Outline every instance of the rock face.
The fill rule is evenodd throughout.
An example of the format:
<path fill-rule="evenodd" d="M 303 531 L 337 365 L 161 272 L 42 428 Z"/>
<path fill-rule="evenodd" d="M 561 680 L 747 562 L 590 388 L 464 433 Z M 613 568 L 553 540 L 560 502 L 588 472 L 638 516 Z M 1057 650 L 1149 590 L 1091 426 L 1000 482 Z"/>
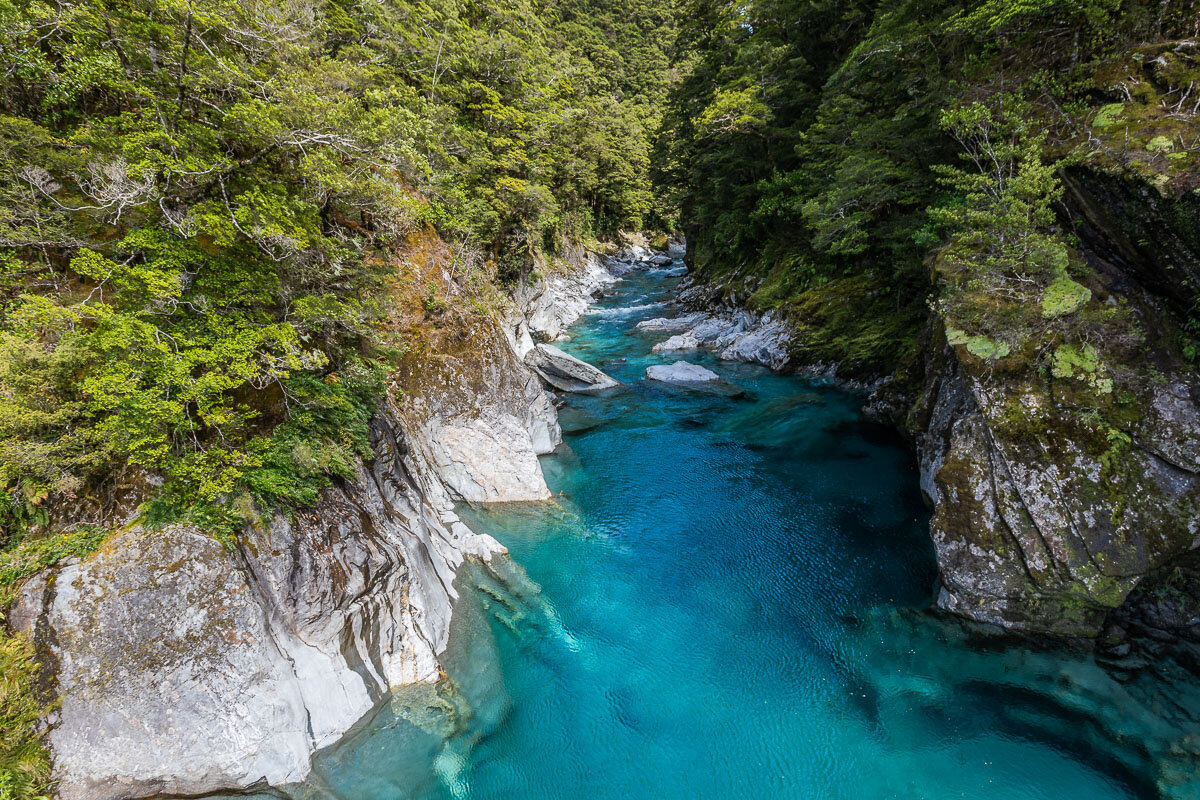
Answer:
<path fill-rule="evenodd" d="M 475 534 L 454 515 L 453 501 L 541 500 L 550 497 L 536 457 L 562 442 L 553 400 L 521 358 L 532 348 L 530 330 L 546 336 L 577 318 L 595 288 L 612 279 L 591 255 L 580 268 L 542 288 L 526 307 L 514 307 L 505 323 L 480 314 L 445 318 L 394 374 L 395 396 L 371 425 L 375 459 L 360 466 L 357 478 L 329 489 L 314 508 L 245 528 L 233 552 L 194 529 L 182 525 L 155 531 L 132 525 L 119 531 L 88 559 L 66 562 L 27 581 L 8 622 L 34 640 L 46 681 L 60 702 L 48 723 L 48 740 L 61 800 L 124 800 L 161 795 L 189 796 L 292 784 L 310 774 L 312 753 L 337 741 L 394 687 L 439 680 L 439 658 L 447 648 L 458 569 L 468 557 L 488 560 L 504 550 L 493 538 Z"/>
<path fill-rule="evenodd" d="M 561 391 L 576 393 L 596 393 L 617 387 L 621 384 L 597 368 L 570 355 L 551 345 L 539 344 L 525 355 L 525 363 L 552 387 Z"/>
<path fill-rule="evenodd" d="M 557 340 L 571 324 L 584 314 L 598 292 L 615 281 L 623 259 L 603 256 L 580 248 L 569 254 L 559 268 L 541 279 L 520 285 L 514 294 L 516 303 L 523 313 L 523 318 L 516 321 L 515 339 L 522 343 L 517 349 L 522 357 L 537 341 L 546 342 Z"/>
<path fill-rule="evenodd" d="M 490 318 L 471 319 L 469 329 L 453 331 L 453 339 L 406 361 L 399 371 L 405 390 L 399 404 L 406 429 L 413 431 L 412 445 L 422 463 L 435 474 L 456 499 L 474 502 L 505 502 L 545 500 L 551 497 L 536 456 L 551 452 L 562 441 L 553 403 L 535 374 L 523 365 L 499 324 Z"/>
<path fill-rule="evenodd" d="M 456 569 L 468 555 L 486 559 L 504 550 L 492 538 L 474 534 L 454 516 L 442 493 L 421 477 L 395 419 L 380 418 L 371 431 L 377 458 L 352 485 L 330 489 L 316 508 L 288 520 L 278 515 L 267 528 L 249 528 L 233 554 L 209 537 L 181 525 L 156 532 L 134 527 L 116 535 L 92 558 L 45 573 L 27 584 L 15 617 L 33 637 L 62 701 L 51 722 L 49 741 L 62 800 L 100 800 L 235 790 L 263 783 L 280 785 L 305 778 L 313 751 L 335 742 L 392 687 L 438 678 L 438 655 L 446 648 Z"/>
<path fill-rule="evenodd" d="M 1104 216 L 1091 207 L 1084 256 L 1093 271 L 1087 278 L 1091 314 L 1123 308 L 1123 335 L 1101 337 L 1045 370 L 1019 352 L 994 361 L 972 352 L 969 341 L 950 346 L 935 320 L 923 394 L 910 417 L 921 466 L 921 486 L 935 504 L 931 528 L 942 576 L 936 604 L 949 611 L 1009 628 L 1093 638 L 1142 582 L 1182 561 L 1200 542 L 1200 374 L 1171 345 L 1169 296 L 1151 290 L 1169 273 L 1160 262 L 1189 263 L 1186 251 L 1141 262 L 1136 250 L 1121 244 L 1123 232 L 1103 237 Z M 1140 207 L 1146 232 L 1161 228 L 1160 199 Z M 1072 191 L 1096 202 L 1076 173 Z M 1175 272 L 1181 280 L 1192 280 L 1182 266 Z M 1123 230 L 1138 223 L 1135 217 L 1122 221 Z M 1176 240 L 1163 236 L 1164 248 Z"/>
<path fill-rule="evenodd" d="M 1121 606 L 1110 615 L 1098 640 L 1098 652 L 1109 667 L 1126 674 L 1150 670 L 1164 677 L 1171 677 L 1170 672 L 1177 667 L 1191 672 L 1192 680 L 1200 677 L 1200 550 L 1195 550 L 1177 559 L 1170 567 L 1148 577 L 1140 583 Z"/>
<path fill-rule="evenodd" d="M 647 368 L 646 375 L 648 379 L 669 383 L 707 383 L 719 380 L 719 375 L 701 366 L 680 360 L 668 365 L 654 365 Z"/>
<path fill-rule="evenodd" d="M 1091 418 L 1055 403 L 1040 381 L 971 372 L 949 349 L 939 356 L 916 414 L 923 427 L 917 438 L 922 488 L 936 504 L 931 525 L 941 573 L 939 608 L 1009 628 L 1088 637 L 1095 635 L 1109 612 L 1118 607 L 1141 579 L 1197 545 L 1200 527 L 1200 411 L 1193 397 L 1200 397 L 1200 384 L 1183 382 L 1147 386 L 1149 414 L 1121 431 L 1091 425 Z M 1111 473 L 1117 457 L 1127 465 L 1117 481 Z"/>

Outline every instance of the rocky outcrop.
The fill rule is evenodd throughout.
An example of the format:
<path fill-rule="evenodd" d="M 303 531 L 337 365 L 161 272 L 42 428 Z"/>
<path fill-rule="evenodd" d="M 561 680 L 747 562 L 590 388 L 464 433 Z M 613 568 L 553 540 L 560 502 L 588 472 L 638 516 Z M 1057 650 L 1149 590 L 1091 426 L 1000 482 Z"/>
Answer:
<path fill-rule="evenodd" d="M 537 457 L 553 451 L 562 442 L 553 400 L 541 381 L 560 391 L 596 391 L 618 385 L 611 378 L 556 349 L 539 349 L 538 343 L 560 338 L 567 327 L 583 315 L 598 293 L 638 263 L 648 263 L 650 253 L 627 251 L 605 256 L 579 247 L 549 268 L 546 277 L 519 285 L 501 323 L 489 316 L 477 316 L 446 327 L 427 348 L 405 360 L 399 379 L 404 391 L 400 404 L 405 425 L 418 433 L 413 438 L 414 448 L 456 499 L 474 502 L 511 502 L 544 500 L 550 497 Z"/>
<path fill-rule="evenodd" d="M 62 800 L 100 800 L 235 790 L 261 784 L 281 785 L 305 778 L 313 752 L 336 741 L 393 687 L 438 678 L 438 656 L 447 646 L 456 570 L 468 555 L 486 559 L 504 550 L 492 538 L 471 533 L 455 516 L 441 491 L 419 472 L 398 421 L 389 415 L 373 423 L 374 462 L 362 466 L 357 481 L 330 489 L 314 509 L 247 528 L 232 554 L 210 537 L 182 525 L 154 531 L 135 526 L 118 533 L 90 559 L 61 566 L 28 582 L 11 621 L 32 635 L 60 703 L 51 720 L 48 738 Z"/>
<path fill-rule="evenodd" d="M 626 253 L 623 258 L 606 256 L 578 247 L 564 259 L 545 268 L 542 277 L 534 280 L 523 280 L 514 293 L 514 299 L 522 314 L 513 319 L 513 337 L 521 357 L 538 342 L 550 342 L 559 338 L 571 324 L 584 314 L 599 292 L 616 280 L 623 263 L 630 268 L 638 257 L 636 253 Z"/>
<path fill-rule="evenodd" d="M 965 345 L 951 346 L 943 345 L 931 355 L 925 392 L 911 416 L 921 468 L 921 486 L 934 505 L 931 529 L 942 577 L 936 603 L 945 610 L 1008 628 L 1082 637 L 1094 636 L 1110 613 L 1119 607 L 1140 581 L 1200 544 L 1200 380 L 1180 366 L 1172 370 L 1165 361 L 1158 382 L 1113 368 L 1117 387 L 1091 385 L 1089 375 L 1057 376 L 1029 368 L 1000 369 L 969 354 Z"/>
<path fill-rule="evenodd" d="M 617 387 L 621 384 L 597 368 L 570 355 L 551 345 L 539 344 L 525 355 L 525 363 L 545 381 L 551 388 L 561 391 L 573 393 L 597 393 Z"/>
<path fill-rule="evenodd" d="M 1009 628 L 1091 638 L 1108 623 L 1107 641 L 1124 641 L 1123 631 L 1152 629 L 1146 598 L 1156 595 L 1145 588 L 1200 545 L 1200 374 L 1181 354 L 1174 315 L 1194 300 L 1200 267 L 1200 239 L 1195 238 L 1195 194 L 1170 195 L 1135 179 L 1078 168 L 1067 172 L 1064 220 L 1080 236 L 1077 294 L 1069 324 L 1036 346 L 989 351 L 990 341 L 953 331 L 948 345 L 940 318 L 930 339 L 924 391 L 910 418 L 921 466 L 922 487 L 934 503 L 932 530 L 941 573 L 938 607 Z M 1063 311 L 1044 302 L 1035 312 L 1042 318 L 1061 319 Z M 1181 615 L 1174 611 L 1156 615 L 1163 620 Z"/>
<path fill-rule="evenodd" d="M 455 499 L 477 502 L 506 502 L 546 500 L 550 497 L 537 456 L 551 452 L 561 441 L 554 404 L 535 374 L 522 363 L 500 324 L 490 317 L 476 317 L 443 331 L 442 338 L 427 350 L 404 360 L 396 378 L 404 390 L 399 402 L 401 419 L 412 433 L 412 445 L 420 462 L 436 475 Z"/>
<path fill-rule="evenodd" d="M 695 312 L 673 319 L 662 318 L 643 321 L 636 328 L 645 331 L 683 331 L 652 347 L 654 352 L 669 352 L 693 349 L 702 349 L 717 353 L 720 359 L 762 364 L 776 370 L 782 369 L 790 362 L 788 329 L 782 320 L 778 320 L 770 313 L 760 316 L 743 311 L 732 313 L 715 313 Z"/>
<path fill-rule="evenodd" d="M 647 379 L 670 383 L 706 383 L 718 381 L 719 377 L 716 373 L 701 366 L 681 360 L 669 365 L 654 365 L 647 368 L 646 375 Z"/>
<path fill-rule="evenodd" d="M 68 561 L 27 581 L 8 622 L 34 639 L 45 682 L 59 702 L 46 731 L 62 800 L 102 800 L 231 792 L 295 783 L 309 775 L 313 753 L 334 743 L 396 687 L 439 680 L 455 599 L 454 579 L 468 557 L 485 561 L 504 551 L 493 538 L 471 532 L 453 512 L 454 501 L 540 500 L 550 497 L 536 457 L 562 442 L 552 397 L 522 360 L 532 329 L 544 336 L 583 313 L 577 302 L 611 279 L 591 256 L 581 269 L 541 290 L 528 308 L 512 307 L 505 322 L 487 314 L 446 314 L 421 329 L 421 347 L 411 349 L 391 379 L 392 399 L 372 424 L 373 459 L 360 465 L 357 477 L 328 489 L 314 508 L 247 525 L 231 551 L 197 529 L 178 525 L 155 531 L 130 522 L 87 559 Z"/>

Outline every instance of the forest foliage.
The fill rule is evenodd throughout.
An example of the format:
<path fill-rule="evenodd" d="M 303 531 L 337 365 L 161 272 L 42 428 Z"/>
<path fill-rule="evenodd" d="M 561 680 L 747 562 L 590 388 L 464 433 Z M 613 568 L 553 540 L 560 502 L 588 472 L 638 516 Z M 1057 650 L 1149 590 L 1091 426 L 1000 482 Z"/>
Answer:
<path fill-rule="evenodd" d="M 568 241 L 647 224 L 657 213 L 649 181 L 649 132 L 657 126 L 673 29 L 667 5 L 640 0 L 519 0 L 515 2 L 368 0 L 0 0 L 0 435 L 0 522 L 10 538 L 42 520 L 51 501 L 87 495 L 116 475 L 142 471 L 165 481 L 150 509 L 156 519 L 189 516 L 212 530 L 232 529 L 243 515 L 231 500 L 247 494 L 265 506 L 310 503 L 329 478 L 348 475 L 367 450 L 366 422 L 378 402 L 388 355 L 373 336 L 382 284 L 407 236 L 428 226 L 509 278 Z"/>
<path fill-rule="evenodd" d="M 658 125 L 674 28 L 669 3 L 636 0 L 0 0 L 0 606 L 1 620 L 20 581 L 64 556 L 88 553 L 105 537 L 107 498 L 117 490 L 141 495 L 143 522 L 189 521 L 231 545 L 239 528 L 260 513 L 312 504 L 332 479 L 353 477 L 359 459 L 371 457 L 367 424 L 384 397 L 384 376 L 394 367 L 395 341 L 380 335 L 389 285 L 409 239 L 433 230 L 488 282 L 513 280 L 567 244 L 655 223 L 658 213 L 649 178 L 649 137 Z M 34 798 L 48 793 L 48 763 L 32 725 L 42 712 L 31 645 L 0 634 L 0 798 Z"/>
<path fill-rule="evenodd" d="M 885 326 L 904 314 L 911 320 L 907 336 L 872 337 L 865 326 L 859 339 L 879 342 L 867 365 L 878 372 L 915 350 L 932 287 L 930 260 L 937 253 L 955 273 L 941 291 L 961 313 L 966 307 L 956 289 L 989 282 L 992 295 L 1012 290 L 1039 296 L 1062 277 L 1071 235 L 1056 224 L 1053 206 L 1062 194 L 1057 172 L 1081 160 L 1140 171 L 1160 182 L 1197 168 L 1200 157 L 1195 86 L 1200 86 L 1200 11 L 1193 0 L 972 0 L 963 3 L 940 0 L 750 0 L 693 0 L 682 16 L 679 41 L 692 67 L 672 89 L 654 163 L 659 179 L 680 211 L 694 265 L 708 279 L 750 289 L 737 299 L 762 307 L 806 307 L 806 294 L 832 282 L 868 280 L 874 288 L 864 310 Z M 827 357 L 845 362 L 852 343 Z M 846 335 L 837 327 L 823 332 L 830 338 Z"/>

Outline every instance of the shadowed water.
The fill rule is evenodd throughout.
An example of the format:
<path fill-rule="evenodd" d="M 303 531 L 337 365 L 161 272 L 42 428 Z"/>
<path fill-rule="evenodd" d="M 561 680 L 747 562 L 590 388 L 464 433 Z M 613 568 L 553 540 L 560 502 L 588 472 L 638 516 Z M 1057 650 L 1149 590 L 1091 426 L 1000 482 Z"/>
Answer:
<path fill-rule="evenodd" d="M 512 562 L 464 574 L 445 681 L 436 689 L 401 691 L 358 734 L 318 760 L 316 776 L 301 794 L 359 800 L 386 798 L 687 798 L 967 798 L 999 800 L 1197 797 L 1193 779 L 1196 694 L 1114 682 L 1083 653 L 1036 651 L 916 611 L 927 604 L 937 574 L 911 456 L 887 431 L 861 423 L 856 399 L 836 390 L 697 353 L 653 355 L 650 347 L 670 334 L 638 334 L 635 322 L 666 313 L 660 303 L 674 294 L 678 271 L 634 272 L 574 328 L 564 349 L 605 369 L 628 388 L 602 397 L 570 396 L 561 416 L 568 443 L 542 463 L 556 503 L 463 512 L 473 526 L 494 535 L 510 549 Z M 644 368 L 681 356 L 717 371 L 728 384 L 709 391 L 680 390 L 643 381 Z"/>

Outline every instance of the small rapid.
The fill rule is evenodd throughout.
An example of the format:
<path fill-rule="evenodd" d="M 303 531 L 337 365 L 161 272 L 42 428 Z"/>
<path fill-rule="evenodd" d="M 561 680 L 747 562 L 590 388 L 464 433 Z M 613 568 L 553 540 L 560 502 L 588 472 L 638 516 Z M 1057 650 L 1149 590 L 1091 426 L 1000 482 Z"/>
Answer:
<path fill-rule="evenodd" d="M 566 444 L 542 462 L 554 502 L 463 511 L 473 528 L 491 533 L 510 549 L 511 561 L 464 575 L 444 683 L 397 694 L 356 734 L 318 760 L 307 796 L 365 800 L 404 797 L 506 799 L 700 798 L 1083 800 L 1169 796 L 1189 764 L 1166 757 L 1175 725 L 1147 689 L 1116 683 L 1083 652 L 1033 649 L 924 612 L 937 576 L 912 456 L 890 431 L 863 421 L 856 398 L 833 388 L 699 353 L 651 353 L 664 334 L 636 330 L 638 321 L 662 315 L 683 274 L 677 265 L 629 274 L 573 328 L 562 348 L 624 382 L 625 389 L 598 396 L 569 395 L 561 415 Z M 733 391 L 686 389 L 644 380 L 645 368 L 681 357 L 714 370 Z"/>

